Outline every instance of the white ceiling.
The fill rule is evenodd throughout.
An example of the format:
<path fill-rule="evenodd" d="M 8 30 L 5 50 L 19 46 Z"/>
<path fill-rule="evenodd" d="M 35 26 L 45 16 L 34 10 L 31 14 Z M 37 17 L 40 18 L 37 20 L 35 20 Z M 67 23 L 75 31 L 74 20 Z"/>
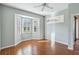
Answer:
<path fill-rule="evenodd" d="M 44 11 L 41 11 L 42 7 L 34 7 L 42 4 L 40 3 L 4 3 L 4 5 L 5 5 L 16 8 L 28 11 L 42 15 L 45 15 L 43 16 L 51 14 L 54 12 L 57 12 L 62 10 L 68 8 L 68 3 L 49 3 L 49 7 L 50 6 L 54 8 L 51 10 L 47 8 L 46 7 Z"/>

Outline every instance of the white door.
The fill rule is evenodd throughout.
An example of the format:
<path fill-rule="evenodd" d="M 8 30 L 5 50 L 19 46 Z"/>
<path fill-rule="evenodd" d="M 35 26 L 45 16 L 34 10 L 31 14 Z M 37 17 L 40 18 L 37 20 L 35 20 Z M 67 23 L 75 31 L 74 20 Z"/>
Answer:
<path fill-rule="evenodd" d="M 15 43 L 17 43 L 21 41 L 21 17 L 20 16 L 16 14 L 15 17 Z"/>
<path fill-rule="evenodd" d="M 32 22 L 32 39 L 40 39 L 40 19 L 33 19 Z"/>

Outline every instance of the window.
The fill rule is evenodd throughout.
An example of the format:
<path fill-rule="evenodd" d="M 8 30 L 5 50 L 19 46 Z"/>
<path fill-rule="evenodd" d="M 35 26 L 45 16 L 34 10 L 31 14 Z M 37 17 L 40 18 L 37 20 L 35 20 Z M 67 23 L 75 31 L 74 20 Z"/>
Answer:
<path fill-rule="evenodd" d="M 22 33 L 31 33 L 31 19 L 26 17 L 21 17 L 22 19 Z"/>

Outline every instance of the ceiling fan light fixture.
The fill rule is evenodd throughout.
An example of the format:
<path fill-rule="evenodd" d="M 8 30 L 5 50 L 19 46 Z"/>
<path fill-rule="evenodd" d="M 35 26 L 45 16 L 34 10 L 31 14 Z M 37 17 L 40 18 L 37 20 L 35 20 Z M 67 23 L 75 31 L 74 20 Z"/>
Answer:
<path fill-rule="evenodd" d="M 42 11 L 46 10 L 44 9 L 46 8 L 53 9 L 53 7 L 51 7 L 47 4 L 49 3 L 44 3 L 35 7 L 41 7 L 42 6 L 41 12 Z"/>

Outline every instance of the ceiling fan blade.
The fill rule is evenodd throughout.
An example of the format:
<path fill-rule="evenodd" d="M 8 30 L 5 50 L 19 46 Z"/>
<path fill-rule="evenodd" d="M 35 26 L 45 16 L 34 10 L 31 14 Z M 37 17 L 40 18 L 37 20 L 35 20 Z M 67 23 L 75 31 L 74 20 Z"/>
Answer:
<path fill-rule="evenodd" d="M 53 9 L 53 7 L 51 7 L 47 4 L 49 3 L 43 3 L 40 5 L 34 7 L 42 7 L 42 10 L 40 11 L 44 11 L 45 7 L 51 9 Z"/>
<path fill-rule="evenodd" d="M 45 6 L 43 6 L 42 11 L 44 11 Z"/>

